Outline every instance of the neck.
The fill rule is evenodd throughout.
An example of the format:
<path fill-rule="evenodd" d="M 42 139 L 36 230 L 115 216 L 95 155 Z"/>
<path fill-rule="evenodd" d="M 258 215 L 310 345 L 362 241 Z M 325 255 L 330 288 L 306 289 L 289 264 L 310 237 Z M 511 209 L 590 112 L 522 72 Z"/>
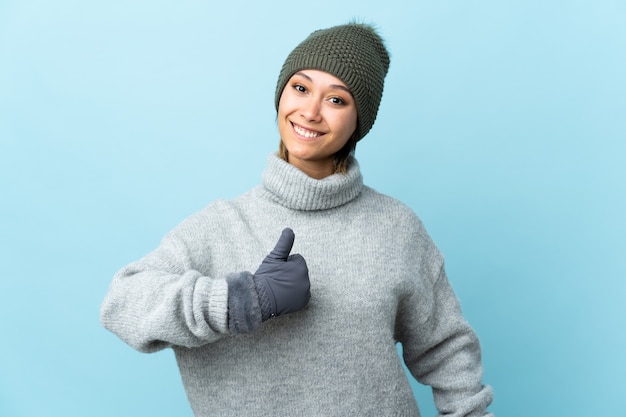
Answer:
<path fill-rule="evenodd" d="M 292 160 L 287 160 L 287 162 L 294 166 L 303 172 L 308 176 L 314 179 L 318 179 L 319 180 L 327 177 L 335 173 L 335 165 L 333 160 L 327 162 L 327 163 L 316 161 L 303 161 L 292 158 Z"/>
<path fill-rule="evenodd" d="M 269 156 L 269 165 L 263 175 L 263 186 L 267 196 L 272 200 L 288 208 L 300 210 L 318 210 L 329 209 L 347 203 L 360 194 L 363 185 L 360 170 L 357 162 L 352 158 L 346 173 L 329 175 L 324 176 L 320 179 L 314 178 L 311 174 L 306 172 L 275 154 Z"/>

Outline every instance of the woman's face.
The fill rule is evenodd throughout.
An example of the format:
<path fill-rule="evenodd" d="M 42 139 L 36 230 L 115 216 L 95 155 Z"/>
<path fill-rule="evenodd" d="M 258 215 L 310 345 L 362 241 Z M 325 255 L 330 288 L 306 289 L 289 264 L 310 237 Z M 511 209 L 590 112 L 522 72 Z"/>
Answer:
<path fill-rule="evenodd" d="M 297 167 L 311 177 L 320 179 L 334 173 L 334 156 L 348 141 L 356 129 L 357 121 L 357 113 L 356 104 L 352 95 L 344 83 L 336 77 L 323 71 L 306 69 L 298 72 L 289 79 L 280 97 L 278 109 L 278 127 L 281 139 L 288 152 L 289 163 Z"/>

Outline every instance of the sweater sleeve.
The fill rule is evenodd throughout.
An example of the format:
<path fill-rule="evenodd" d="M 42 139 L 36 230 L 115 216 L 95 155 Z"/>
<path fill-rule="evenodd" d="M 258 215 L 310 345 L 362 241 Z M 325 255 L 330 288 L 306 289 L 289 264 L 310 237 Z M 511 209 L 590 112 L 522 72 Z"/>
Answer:
<path fill-rule="evenodd" d="M 132 263 L 116 273 L 101 307 L 100 317 L 103 325 L 132 347 L 143 352 L 153 352 L 175 345 L 189 347 L 195 347 L 215 341 L 228 332 L 227 316 L 228 312 L 228 289 L 226 277 L 210 277 L 201 273 L 198 260 L 210 256 L 200 247 L 191 247 L 193 240 L 186 237 L 178 228 L 165 237 L 156 249 L 138 261 Z"/>
<path fill-rule="evenodd" d="M 479 342 L 473 330 L 463 317 L 457 298 L 450 285 L 442 265 L 437 279 L 433 282 L 430 312 L 425 320 L 415 306 L 416 299 L 407 298 L 400 307 L 398 337 L 403 347 L 403 358 L 408 368 L 417 380 L 432 387 L 435 403 L 440 416 L 461 417 L 493 416 L 487 410 L 493 396 L 491 387 L 482 383 L 482 371 L 481 354 Z"/>

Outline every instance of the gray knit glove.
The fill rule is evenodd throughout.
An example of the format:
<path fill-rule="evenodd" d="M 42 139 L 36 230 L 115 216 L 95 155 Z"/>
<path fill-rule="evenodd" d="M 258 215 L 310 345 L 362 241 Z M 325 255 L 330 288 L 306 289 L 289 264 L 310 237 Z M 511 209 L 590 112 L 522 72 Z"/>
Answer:
<path fill-rule="evenodd" d="M 256 332 L 263 321 L 275 316 L 298 311 L 305 307 L 310 298 L 310 285 L 307 266 L 303 257 L 299 254 L 289 255 L 295 238 L 293 231 L 287 227 L 282 233 L 274 249 L 263 261 L 254 275 L 249 272 L 230 273 L 226 278 L 228 289 L 228 323 L 229 331 L 233 334 L 240 334 Z"/>
<path fill-rule="evenodd" d="M 295 237 L 294 232 L 289 228 L 285 228 L 272 252 L 265 258 L 254 274 L 253 279 L 259 298 L 262 320 L 265 321 L 272 317 L 299 311 L 306 306 L 310 298 L 310 284 L 307 265 L 305 259 L 299 254 L 289 255 L 293 245 Z"/>

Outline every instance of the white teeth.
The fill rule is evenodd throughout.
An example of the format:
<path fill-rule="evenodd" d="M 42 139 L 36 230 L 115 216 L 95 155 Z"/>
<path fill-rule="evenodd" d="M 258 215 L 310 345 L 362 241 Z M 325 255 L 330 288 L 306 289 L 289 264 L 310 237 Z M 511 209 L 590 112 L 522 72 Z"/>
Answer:
<path fill-rule="evenodd" d="M 310 131 L 299 126 L 295 124 L 293 124 L 294 130 L 300 135 L 307 138 L 312 138 L 316 137 L 321 136 L 321 133 Z"/>

